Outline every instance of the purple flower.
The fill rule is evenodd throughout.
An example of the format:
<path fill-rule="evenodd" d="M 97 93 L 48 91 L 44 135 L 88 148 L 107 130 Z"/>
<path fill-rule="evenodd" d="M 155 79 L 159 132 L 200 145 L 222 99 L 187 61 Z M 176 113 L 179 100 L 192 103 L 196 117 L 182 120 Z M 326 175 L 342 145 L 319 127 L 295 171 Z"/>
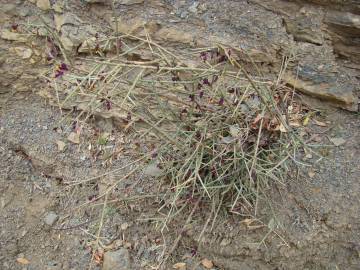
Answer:
<path fill-rule="evenodd" d="M 223 55 L 219 58 L 218 63 L 226 62 L 227 61 L 227 57 L 224 55 Z"/>
<path fill-rule="evenodd" d="M 204 91 L 201 91 L 199 94 L 199 98 L 202 98 L 204 95 Z"/>
<path fill-rule="evenodd" d="M 224 104 L 224 98 L 223 97 L 221 98 L 220 99 L 218 104 L 221 106 Z"/>
<path fill-rule="evenodd" d="M 65 63 L 61 63 L 59 67 L 59 70 L 62 71 L 68 71 L 69 70 L 66 64 Z"/>
<path fill-rule="evenodd" d="M 11 29 L 14 31 L 17 31 L 18 29 L 18 27 L 19 25 L 15 23 L 11 25 Z"/>
<path fill-rule="evenodd" d="M 61 70 L 57 70 L 55 74 L 55 78 L 58 78 L 64 75 L 64 72 Z"/>
<path fill-rule="evenodd" d="M 122 44 L 123 46 L 121 39 L 117 39 L 117 41 L 116 45 L 118 49 L 122 48 Z"/>
<path fill-rule="evenodd" d="M 206 78 L 204 79 L 203 80 L 203 84 L 211 86 L 210 85 L 210 83 L 208 79 Z"/>
<path fill-rule="evenodd" d="M 105 99 L 104 104 L 107 110 L 111 110 L 112 106 L 112 102 L 110 100 L 106 100 Z"/>
<path fill-rule="evenodd" d="M 201 52 L 200 57 L 204 62 L 206 61 L 208 56 L 207 57 L 207 52 Z"/>

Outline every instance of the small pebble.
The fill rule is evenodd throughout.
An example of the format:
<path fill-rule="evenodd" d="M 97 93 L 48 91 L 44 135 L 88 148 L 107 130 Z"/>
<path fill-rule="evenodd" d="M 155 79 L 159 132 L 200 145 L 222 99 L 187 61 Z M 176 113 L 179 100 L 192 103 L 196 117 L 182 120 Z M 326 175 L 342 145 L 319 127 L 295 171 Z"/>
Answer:
<path fill-rule="evenodd" d="M 55 224 L 59 217 L 55 212 L 51 211 L 45 216 L 44 220 L 45 224 L 50 225 L 48 226 L 53 226 Z"/>

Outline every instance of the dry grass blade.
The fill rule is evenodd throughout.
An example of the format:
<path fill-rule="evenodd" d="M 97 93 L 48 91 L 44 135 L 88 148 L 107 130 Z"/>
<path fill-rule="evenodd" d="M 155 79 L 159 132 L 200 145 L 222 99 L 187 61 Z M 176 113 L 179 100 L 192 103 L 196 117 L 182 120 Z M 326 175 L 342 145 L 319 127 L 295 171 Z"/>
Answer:
<path fill-rule="evenodd" d="M 148 158 L 162 171 L 161 176 L 165 184 L 169 186 L 169 190 L 163 197 L 164 204 L 158 211 L 165 215 L 163 229 L 178 215 L 198 202 L 210 205 L 213 209 L 211 217 L 216 218 L 223 207 L 233 213 L 256 213 L 259 198 L 273 182 L 283 183 L 284 171 L 289 159 L 293 159 L 300 146 L 305 145 L 298 138 L 295 128 L 291 126 L 291 122 L 302 118 L 302 107 L 293 100 L 293 90 L 282 85 L 280 77 L 287 65 L 283 63 L 279 77 L 275 78 L 275 84 L 268 81 L 248 56 L 257 71 L 255 75 L 246 70 L 240 59 L 231 54 L 231 49 L 223 46 L 207 48 L 195 51 L 200 56 L 197 65 L 185 64 L 193 61 L 194 52 L 178 55 L 152 41 L 147 34 L 146 39 L 127 35 L 128 41 L 127 49 L 118 53 L 115 58 L 86 58 L 87 62 L 93 64 L 88 73 L 81 71 L 73 78 L 83 78 L 80 84 L 67 90 L 68 94 L 60 97 L 62 106 L 73 107 L 81 102 L 81 109 L 90 115 L 95 114 L 116 117 L 126 125 L 125 131 L 132 131 L 131 135 L 155 147 L 156 157 Z M 293 109 L 288 111 L 289 103 Z M 215 211 L 215 201 L 218 205 Z"/>

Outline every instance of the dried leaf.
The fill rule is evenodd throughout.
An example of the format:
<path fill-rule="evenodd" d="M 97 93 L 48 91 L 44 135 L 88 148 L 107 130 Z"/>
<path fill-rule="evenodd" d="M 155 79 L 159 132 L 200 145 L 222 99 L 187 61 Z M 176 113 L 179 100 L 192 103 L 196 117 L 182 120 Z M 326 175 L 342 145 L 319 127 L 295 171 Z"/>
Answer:
<path fill-rule="evenodd" d="M 297 121 L 291 121 L 290 123 L 289 121 L 289 125 L 292 127 L 301 127 L 301 123 Z"/>
<path fill-rule="evenodd" d="M 239 223 L 242 223 L 246 225 L 247 226 L 251 225 L 251 224 L 256 220 L 247 218 L 243 220 Z"/>
<path fill-rule="evenodd" d="M 66 146 L 66 144 L 62 141 L 59 140 L 57 141 L 56 142 L 58 149 L 58 151 L 63 152 Z"/>
<path fill-rule="evenodd" d="M 32 55 L 32 50 L 30 48 L 24 47 L 17 47 L 13 48 L 14 52 L 20 57 L 24 59 L 29 59 Z"/>
<path fill-rule="evenodd" d="M 16 261 L 21 264 L 26 265 L 27 265 L 31 262 L 25 258 L 17 258 Z"/>
<path fill-rule="evenodd" d="M 313 119 L 314 124 L 315 124 L 322 127 L 327 127 L 327 124 L 323 122 Z"/>
<path fill-rule="evenodd" d="M 346 140 L 340 137 L 338 138 L 330 138 L 329 140 L 336 146 L 340 146 L 346 143 Z"/>
<path fill-rule="evenodd" d="M 71 132 L 68 137 L 67 139 L 71 142 L 75 144 L 79 144 L 80 142 L 80 137 L 78 133 L 72 132 Z"/>
<path fill-rule="evenodd" d="M 213 267 L 214 265 L 212 261 L 206 258 L 201 261 L 201 262 L 204 267 L 208 269 L 214 268 Z"/>
<path fill-rule="evenodd" d="M 186 263 L 184 263 L 180 262 L 182 263 L 177 263 L 173 265 L 173 269 L 186 270 Z"/>
<path fill-rule="evenodd" d="M 305 153 L 304 160 L 308 159 L 312 159 L 313 157 L 310 151 L 305 148 L 304 151 Z"/>
<path fill-rule="evenodd" d="M 248 229 L 251 230 L 256 230 L 264 227 L 267 225 L 254 225 L 252 226 L 248 226 Z"/>
<path fill-rule="evenodd" d="M 96 250 L 93 256 L 94 256 L 94 260 L 96 264 L 100 265 L 102 263 L 104 255 L 104 251 L 103 250 L 99 248 L 100 249 Z"/>
<path fill-rule="evenodd" d="M 312 178 L 316 175 L 316 172 L 312 169 L 311 168 L 308 172 L 309 177 Z"/>
<path fill-rule="evenodd" d="M 260 114 L 258 114 L 253 121 L 252 125 L 254 126 L 262 119 L 262 115 Z"/>
<path fill-rule="evenodd" d="M 279 128 L 280 132 L 285 133 L 287 133 L 288 132 L 286 128 L 285 128 L 283 124 L 280 124 Z"/>

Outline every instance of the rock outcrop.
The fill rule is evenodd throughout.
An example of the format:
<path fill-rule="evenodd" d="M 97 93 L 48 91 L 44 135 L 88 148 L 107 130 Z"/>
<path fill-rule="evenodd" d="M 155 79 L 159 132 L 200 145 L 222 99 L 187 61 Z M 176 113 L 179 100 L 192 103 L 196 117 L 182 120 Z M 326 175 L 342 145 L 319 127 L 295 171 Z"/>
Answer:
<path fill-rule="evenodd" d="M 328 11 L 325 17 L 324 21 L 328 27 L 329 33 L 332 39 L 334 50 L 337 54 L 353 61 L 360 64 L 360 15 L 352 14 L 354 13 L 335 11 Z"/>
<path fill-rule="evenodd" d="M 165 47 L 184 50 L 217 46 L 218 44 L 251 54 L 251 59 L 269 73 L 278 72 L 283 58 L 291 56 L 292 64 L 287 67 L 287 76 L 283 78 L 285 82 L 302 92 L 330 102 L 337 106 L 351 110 L 357 110 L 358 102 L 359 82 L 357 78 L 360 61 L 360 2 L 353 0 L 326 0 L 288 1 L 281 0 L 221 1 L 210 0 L 188 1 L 164 1 L 156 0 L 114 1 L 115 11 L 107 1 L 86 0 L 81 5 L 70 2 L 59 2 L 40 11 L 51 28 L 56 31 L 64 49 L 69 55 L 81 53 L 102 55 L 118 47 L 114 38 L 114 33 L 135 35 L 144 38 L 150 38 Z M 1 28 L 1 37 L 5 40 L 21 43 L 28 43 L 28 34 L 11 30 L 11 25 Z M 5 13 L 22 10 L 19 4 L 6 7 Z M 343 59 L 352 62 L 355 68 L 349 73 L 345 67 Z M 34 8 L 49 1 L 29 1 L 25 2 Z M 248 56 L 238 55 L 242 61 L 249 61 Z M 37 19 L 34 12 L 29 21 L 35 22 Z M 2 20 L 6 23 L 8 17 L 4 15 Z M 78 12 L 79 6 L 85 9 Z M 17 43 L 15 47 L 23 47 Z"/>

